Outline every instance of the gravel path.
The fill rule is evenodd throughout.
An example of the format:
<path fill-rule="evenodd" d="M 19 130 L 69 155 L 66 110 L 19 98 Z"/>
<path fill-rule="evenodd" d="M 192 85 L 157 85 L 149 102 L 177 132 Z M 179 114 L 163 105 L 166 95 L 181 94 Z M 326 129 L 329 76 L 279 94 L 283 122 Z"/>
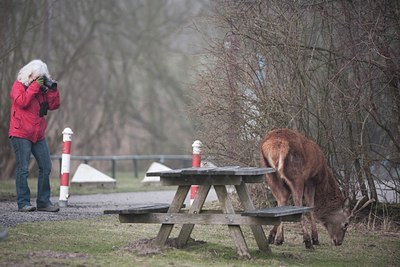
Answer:
<path fill-rule="evenodd" d="M 130 204 L 151 203 L 170 203 L 174 197 L 175 191 L 155 191 L 151 192 L 118 193 L 112 194 L 101 194 L 78 196 L 71 196 L 68 201 L 68 207 L 64 208 L 60 208 L 60 211 L 56 213 L 42 212 L 37 211 L 33 212 L 18 212 L 16 201 L 0 201 L 0 226 L 7 227 L 12 227 L 18 224 L 26 222 L 53 221 L 83 219 L 103 215 L 103 211 L 109 209 L 121 209 L 128 208 Z M 214 190 L 211 190 L 209 195 L 206 201 L 212 201 L 217 199 L 216 195 Z M 58 203 L 58 197 L 54 197 L 51 199 L 53 203 Z M 36 200 L 32 198 L 31 202 L 34 206 Z M 188 204 L 188 199 L 184 202 Z"/>

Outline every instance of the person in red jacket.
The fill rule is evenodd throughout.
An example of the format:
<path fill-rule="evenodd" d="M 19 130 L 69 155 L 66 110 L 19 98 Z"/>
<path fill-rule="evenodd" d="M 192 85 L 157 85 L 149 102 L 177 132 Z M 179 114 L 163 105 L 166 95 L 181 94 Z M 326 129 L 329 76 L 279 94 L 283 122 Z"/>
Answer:
<path fill-rule="evenodd" d="M 46 123 L 45 117 L 48 110 L 54 110 L 59 108 L 60 104 L 60 98 L 57 83 L 52 81 L 46 64 L 40 60 L 36 59 L 21 68 L 13 85 L 10 94 L 12 103 L 11 107 L 9 131 L 9 137 L 16 156 L 16 186 L 18 210 L 24 212 L 35 211 L 36 207 L 32 206 L 30 200 L 30 191 L 27 180 L 29 175 L 29 165 L 31 154 L 35 157 L 39 168 L 37 198 L 36 203 L 38 211 L 59 212 L 58 206 L 52 204 L 50 200 L 50 185 L 49 178 L 52 166 L 47 142 L 45 137 Z"/>

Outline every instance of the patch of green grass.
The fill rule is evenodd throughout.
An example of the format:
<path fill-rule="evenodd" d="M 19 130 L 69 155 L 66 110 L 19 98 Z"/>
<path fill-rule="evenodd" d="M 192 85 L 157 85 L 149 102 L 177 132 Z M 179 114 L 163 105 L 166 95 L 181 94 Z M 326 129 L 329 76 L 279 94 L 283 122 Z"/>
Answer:
<path fill-rule="evenodd" d="M 116 180 L 116 188 L 104 188 L 82 187 L 74 187 L 70 186 L 69 191 L 71 195 L 82 195 L 104 193 L 136 192 L 142 191 L 174 190 L 174 187 L 165 186 L 161 186 L 158 184 L 147 184 L 141 183 L 142 178 L 137 178 L 133 177 L 132 173 L 118 173 Z M 15 183 L 15 179 L 10 179 L 6 180 L 0 180 L 0 200 L 5 199 L 14 199 L 16 195 Z M 59 195 L 59 191 L 60 185 L 59 179 L 52 178 L 50 180 L 52 197 Z M 31 191 L 31 197 L 36 197 L 37 191 L 37 177 L 28 179 L 28 183 Z M 144 173 L 140 173 L 139 177 L 144 177 Z"/>
<path fill-rule="evenodd" d="M 116 215 L 109 215 L 87 220 L 54 222 L 27 223 L 8 229 L 10 234 L 8 239 L 0 243 L 0 266 L 51 266 L 55 265 L 78 266 L 228 266 L 397 266 L 400 261 L 400 239 L 398 233 L 382 234 L 350 229 L 343 245 L 339 247 L 331 246 L 325 230 L 320 229 L 321 244 L 312 251 L 305 249 L 302 241 L 301 230 L 298 224 L 286 224 L 286 242 L 281 246 L 271 246 L 272 253 L 259 252 L 251 231 L 248 227 L 242 227 L 252 258 L 251 260 L 237 258 L 231 236 L 226 226 L 206 226 L 196 225 L 191 237 L 198 242 L 189 241 L 188 246 L 182 249 L 168 248 L 157 254 L 143 256 L 133 249 L 133 244 L 139 240 L 155 238 L 160 226 L 155 224 L 120 224 Z M 170 237 L 177 237 L 181 226 L 174 226 Z"/>

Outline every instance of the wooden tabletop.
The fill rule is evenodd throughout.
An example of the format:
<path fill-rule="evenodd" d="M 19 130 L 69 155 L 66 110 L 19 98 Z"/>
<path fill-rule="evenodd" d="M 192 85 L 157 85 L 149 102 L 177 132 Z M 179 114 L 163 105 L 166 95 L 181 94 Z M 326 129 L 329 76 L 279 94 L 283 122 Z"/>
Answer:
<path fill-rule="evenodd" d="M 238 175 L 245 176 L 258 175 L 262 175 L 267 173 L 274 172 L 273 168 L 244 167 L 237 166 L 227 166 L 223 167 L 195 167 L 178 169 L 161 171 L 155 172 L 147 172 L 147 176 L 177 176 L 198 175 Z"/>
<path fill-rule="evenodd" d="M 187 168 L 153 172 L 148 172 L 146 176 L 159 176 L 162 185 L 239 185 L 242 181 L 246 183 L 259 183 L 263 182 L 264 176 L 266 173 L 270 173 L 276 171 L 272 168 L 243 167 L 237 166 L 228 166 L 224 167 L 213 167 Z"/>

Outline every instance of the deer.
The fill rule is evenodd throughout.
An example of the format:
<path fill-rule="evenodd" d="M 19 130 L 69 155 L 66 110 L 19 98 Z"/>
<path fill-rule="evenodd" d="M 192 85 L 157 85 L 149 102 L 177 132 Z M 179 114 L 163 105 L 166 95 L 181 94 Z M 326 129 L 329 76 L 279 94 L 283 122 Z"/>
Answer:
<path fill-rule="evenodd" d="M 266 182 L 277 202 L 278 206 L 286 206 L 291 195 L 295 206 L 303 206 L 303 198 L 307 206 L 314 208 L 307 215 L 309 221 L 311 226 L 311 239 L 306 226 L 305 216 L 303 215 L 300 221 L 303 235 L 303 241 L 307 249 L 314 249 L 313 245 L 319 245 L 319 243 L 316 220 L 320 221 L 327 231 L 334 245 L 338 246 L 342 245 L 346 231 L 352 218 L 358 212 L 375 200 L 372 199 L 366 202 L 361 209 L 356 210 L 362 199 L 356 204 L 353 210 L 350 209 L 350 198 L 345 198 L 339 187 L 338 183 L 327 163 L 323 153 L 319 146 L 312 140 L 302 134 L 290 129 L 275 129 L 268 133 L 262 141 L 260 145 L 260 162 L 261 166 L 274 168 L 275 172 L 266 174 L 265 178 Z M 282 222 L 278 225 L 274 226 L 270 232 L 268 239 L 270 244 L 282 245 L 284 241 L 283 226 Z"/>

